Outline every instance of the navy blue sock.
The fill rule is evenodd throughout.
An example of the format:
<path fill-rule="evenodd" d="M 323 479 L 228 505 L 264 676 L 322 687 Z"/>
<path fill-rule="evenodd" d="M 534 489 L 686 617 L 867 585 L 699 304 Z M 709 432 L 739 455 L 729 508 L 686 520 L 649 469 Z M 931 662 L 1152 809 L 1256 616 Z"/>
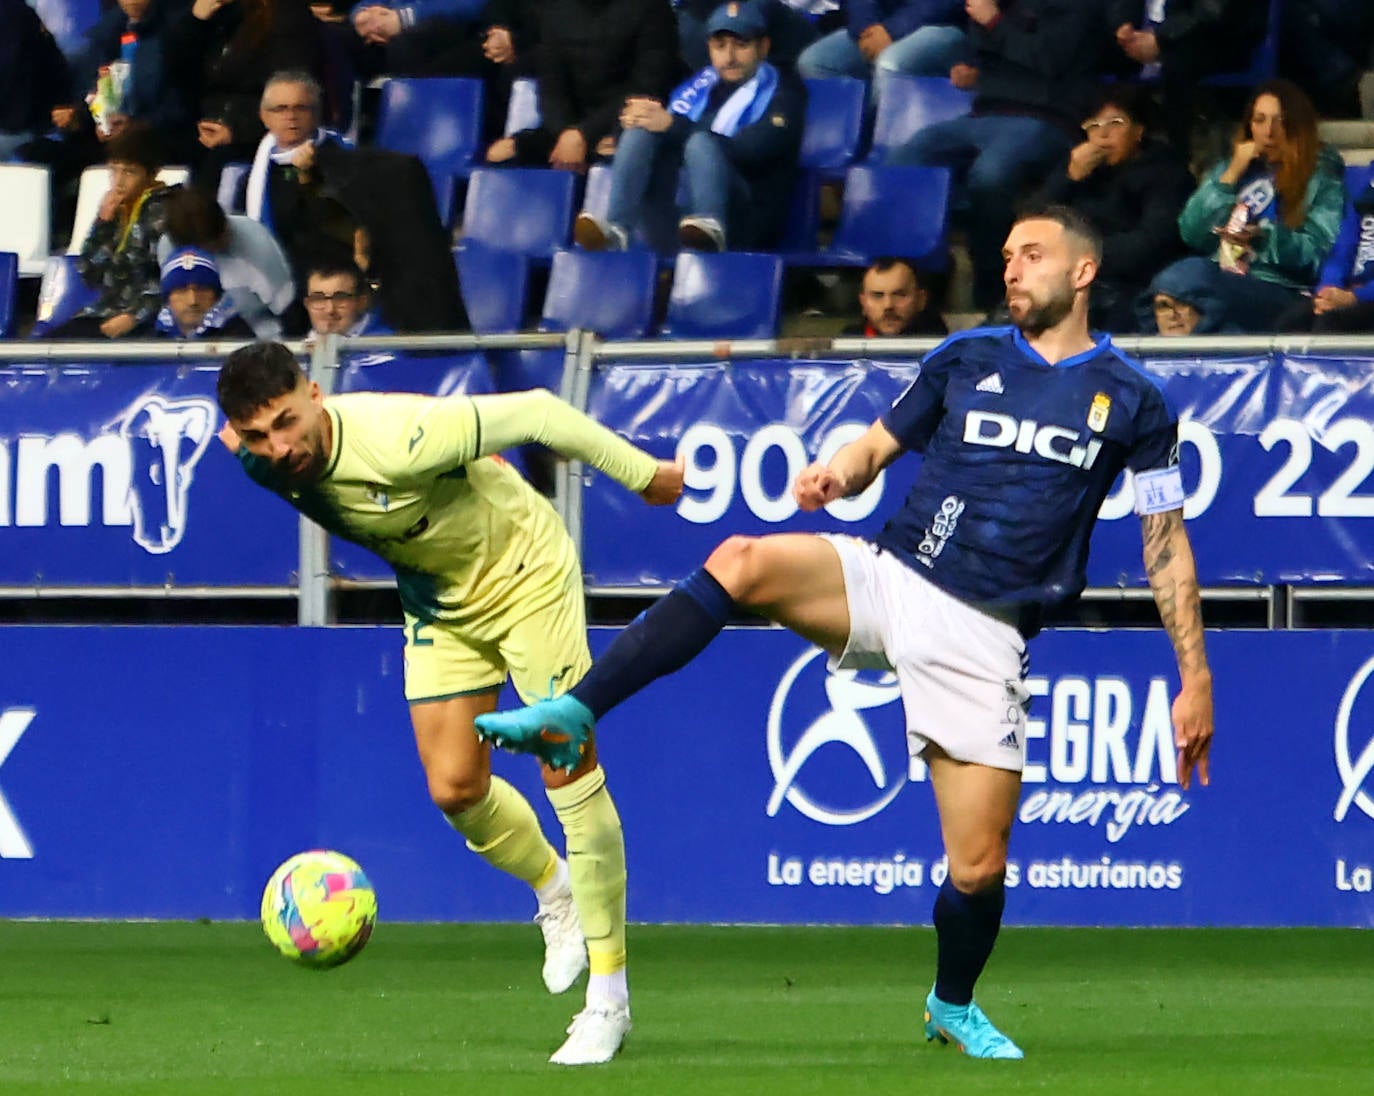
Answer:
<path fill-rule="evenodd" d="M 591 670 L 570 692 L 599 719 L 612 708 L 653 681 L 686 665 L 709 644 L 727 623 L 734 601 L 716 579 L 703 569 L 698 569 L 626 627 L 594 664 Z"/>
<path fill-rule="evenodd" d="M 982 972 L 995 944 L 1005 903 L 1004 885 L 999 881 L 994 888 L 971 894 L 958 891 L 947 878 L 937 894 L 933 917 L 937 938 L 937 966 L 935 994 L 942 1002 L 953 1005 L 966 1005 L 972 1000 L 975 982 Z"/>

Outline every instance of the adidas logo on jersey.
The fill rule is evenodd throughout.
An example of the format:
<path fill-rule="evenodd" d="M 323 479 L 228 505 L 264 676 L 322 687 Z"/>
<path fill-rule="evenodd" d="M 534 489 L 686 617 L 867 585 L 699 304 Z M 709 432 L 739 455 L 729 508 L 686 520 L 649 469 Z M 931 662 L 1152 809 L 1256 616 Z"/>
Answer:
<path fill-rule="evenodd" d="M 1019 749 L 1019 743 L 1015 731 L 1013 729 L 998 742 L 999 747 L 1014 749 Z"/>
<path fill-rule="evenodd" d="M 976 391 L 1002 395 L 1005 390 L 999 373 L 993 373 L 979 381 L 976 386 Z"/>

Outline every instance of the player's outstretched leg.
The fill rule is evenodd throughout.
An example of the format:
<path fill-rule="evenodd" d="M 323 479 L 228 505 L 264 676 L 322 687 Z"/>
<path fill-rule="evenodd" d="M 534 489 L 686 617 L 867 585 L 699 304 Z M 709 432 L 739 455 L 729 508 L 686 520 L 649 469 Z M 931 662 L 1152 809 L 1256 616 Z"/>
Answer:
<path fill-rule="evenodd" d="M 656 679 L 680 669 L 705 648 L 727 623 L 735 601 L 711 573 L 703 568 L 688 577 L 625 628 L 573 689 L 561 696 L 517 710 L 481 715 L 475 720 L 479 736 L 506 749 L 534 754 L 553 768 L 571 769 L 577 764 L 594 725 L 606 712 Z"/>
<path fill-rule="evenodd" d="M 565 832 L 568 868 L 590 965 L 585 1008 L 573 1020 L 566 1043 L 549 1059 L 556 1065 L 602 1064 L 614 1057 L 630 1027 L 629 998 L 626 971 L 626 872 L 623 834 L 620 819 L 605 783 L 605 773 L 598 764 L 569 784 L 545 789 Z"/>

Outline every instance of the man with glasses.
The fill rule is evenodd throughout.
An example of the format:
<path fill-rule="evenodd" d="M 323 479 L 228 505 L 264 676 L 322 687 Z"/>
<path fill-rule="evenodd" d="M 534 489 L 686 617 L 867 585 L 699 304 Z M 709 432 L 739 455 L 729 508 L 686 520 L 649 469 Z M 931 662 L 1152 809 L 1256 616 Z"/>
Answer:
<path fill-rule="evenodd" d="M 247 182 L 246 209 L 249 216 L 265 225 L 276 236 L 288 255 L 299 286 L 307 255 L 319 250 L 319 240 L 352 241 L 353 219 L 337 200 L 325 195 L 322 165 L 318 162 L 318 152 L 325 146 L 350 147 L 336 132 L 320 126 L 321 88 L 306 72 L 290 71 L 275 73 L 264 87 L 259 114 L 267 131 L 256 151 Z"/>
<path fill-rule="evenodd" d="M 338 335 L 346 338 L 395 335 L 395 331 L 372 310 L 370 289 L 362 272 L 354 262 L 320 261 L 312 265 L 308 275 L 303 300 L 309 320 L 311 336 Z M 340 352 L 340 365 L 358 365 L 375 364 L 392 359 L 393 355 L 386 352 L 368 352 L 356 353 Z"/>

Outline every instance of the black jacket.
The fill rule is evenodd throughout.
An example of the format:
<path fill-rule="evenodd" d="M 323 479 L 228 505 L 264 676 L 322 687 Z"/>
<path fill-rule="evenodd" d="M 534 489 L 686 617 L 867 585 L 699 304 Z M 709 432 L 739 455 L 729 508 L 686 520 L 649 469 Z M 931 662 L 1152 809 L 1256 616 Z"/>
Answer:
<path fill-rule="evenodd" d="M 541 23 L 538 83 L 540 109 L 544 128 L 556 133 L 572 127 L 581 131 L 589 147 L 618 128 L 618 115 L 627 96 L 642 95 L 664 100 L 685 69 L 679 57 L 677 23 L 669 0 L 548 0 Z"/>
<path fill-rule="evenodd" d="M 1100 83 L 1099 72 L 1109 38 L 1101 3 L 1094 0 L 1003 0 L 1000 16 L 989 29 L 970 22 L 969 33 L 979 74 L 974 114 L 1018 114 L 1034 116 L 1076 132 Z"/>
<path fill-rule="evenodd" d="M 0 132 L 19 133 L 30 131 L 41 134 L 51 127 L 50 112 L 53 107 L 66 101 L 69 80 L 66 61 L 59 47 L 38 16 L 24 0 L 0 0 Z"/>
<path fill-rule="evenodd" d="M 1236 72 L 1247 68 L 1254 50 L 1267 33 L 1269 4 L 1260 0 L 1169 0 L 1164 21 L 1155 31 L 1161 54 L 1161 62 L 1167 67 L 1176 60 L 1199 73 Z M 1124 24 L 1142 26 L 1144 0 L 1108 0 L 1110 31 Z M 1124 57 L 1116 50 L 1118 63 Z M 1133 63 L 1125 59 L 1127 67 Z"/>
<path fill-rule="evenodd" d="M 1066 204 L 1086 216 L 1103 235 L 1103 256 L 1099 282 L 1140 292 L 1159 269 L 1188 252 L 1179 235 L 1177 217 L 1197 184 L 1173 147 L 1147 139 L 1134 157 L 1115 167 L 1101 166 L 1081 181 L 1072 181 L 1067 174 L 1067 162 L 1053 173 L 1036 196 L 1037 204 Z"/>

